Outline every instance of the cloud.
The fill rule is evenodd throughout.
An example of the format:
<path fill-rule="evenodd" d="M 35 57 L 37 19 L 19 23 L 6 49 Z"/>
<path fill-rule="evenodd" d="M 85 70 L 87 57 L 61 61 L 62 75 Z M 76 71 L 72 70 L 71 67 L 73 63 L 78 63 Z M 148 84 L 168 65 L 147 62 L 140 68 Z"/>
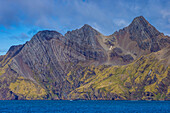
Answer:
<path fill-rule="evenodd" d="M 135 0 L 131 1 L 123 0 L 100 0 L 100 2 L 97 0 L 60 0 L 62 1 L 54 0 L 26 0 L 28 1 L 22 0 L 17 0 L 13 1 L 9 0 L 1 0 L 0 3 L 1 4 L 0 11 L 0 25 L 2 25 L 9 29 L 12 27 L 16 27 L 22 25 L 31 29 L 35 26 L 44 29 L 54 29 L 60 32 L 64 33 L 68 30 L 71 30 L 83 25 L 83 24 L 87 24 L 94 25 L 94 23 L 101 26 L 100 30 L 105 34 L 110 34 L 116 30 L 122 27 L 127 25 L 127 23 L 130 23 L 133 18 L 137 16 L 142 15 L 145 17 L 150 18 L 155 24 L 160 24 L 156 22 L 160 19 L 165 20 L 160 16 L 161 11 L 163 8 L 162 14 L 166 17 L 169 15 L 169 10 L 165 12 L 170 4 L 167 0 L 141 0 L 143 1 Z M 154 22 L 155 17 L 158 20 Z M 159 26 L 161 30 L 164 27 Z"/>
<path fill-rule="evenodd" d="M 90 25 L 105 35 L 109 35 L 122 28 L 128 26 L 135 17 L 143 15 L 147 20 L 161 32 L 166 34 L 170 34 L 170 7 L 169 9 L 170 4 L 170 0 L 109 0 L 94 0 L 0 0 L 0 48 L 4 48 L 4 50 L 8 50 L 9 47 L 14 44 L 21 44 L 25 43 L 25 41 L 30 39 L 34 34 L 40 30 L 55 30 L 63 34 L 68 31 L 73 30 L 79 28 L 85 24 L 89 24 Z"/>
<path fill-rule="evenodd" d="M 38 29 L 34 28 L 32 29 L 27 32 L 28 34 L 28 35 L 32 36 L 38 32 Z"/>
<path fill-rule="evenodd" d="M 101 26 L 94 22 L 92 25 L 94 26 L 92 27 L 98 31 L 101 31 L 102 27 L 101 29 Z"/>
<path fill-rule="evenodd" d="M 68 31 L 73 30 L 79 28 L 85 24 L 89 24 L 90 25 L 105 35 L 109 35 L 122 28 L 130 24 L 135 17 L 143 15 L 147 20 L 161 32 L 166 34 L 170 34 L 170 16 L 169 14 L 170 10 L 169 5 L 170 7 L 170 1 L 168 0 L 108 0 L 93 0 L 0 0 L 0 48 L 4 48 L 7 50 L 11 45 L 16 44 L 23 44 L 26 40 L 30 40 L 33 35 L 40 30 L 55 30 L 63 34 L 64 34 Z"/>
<path fill-rule="evenodd" d="M 30 37 L 25 33 L 20 33 L 22 34 L 10 36 L 9 38 L 11 39 L 15 39 L 19 41 L 24 41 L 30 39 Z"/>
<path fill-rule="evenodd" d="M 5 30 L 1 29 L 0 28 L 0 33 L 6 34 L 10 34 L 11 33 Z"/>
<path fill-rule="evenodd" d="M 166 34 L 164 35 L 170 36 L 170 34 Z"/>
<path fill-rule="evenodd" d="M 0 49 L 0 52 L 6 52 L 6 50 L 4 49 Z"/>
<path fill-rule="evenodd" d="M 122 19 L 117 19 L 113 20 L 114 24 L 120 27 L 124 27 L 128 25 L 129 23 Z"/>
<path fill-rule="evenodd" d="M 0 49 L 0 55 L 5 55 L 7 51 L 8 50 L 2 49 Z"/>
<path fill-rule="evenodd" d="M 170 16 L 170 12 L 165 10 L 161 10 L 160 13 L 162 14 L 163 18 L 167 18 L 165 17 Z"/>

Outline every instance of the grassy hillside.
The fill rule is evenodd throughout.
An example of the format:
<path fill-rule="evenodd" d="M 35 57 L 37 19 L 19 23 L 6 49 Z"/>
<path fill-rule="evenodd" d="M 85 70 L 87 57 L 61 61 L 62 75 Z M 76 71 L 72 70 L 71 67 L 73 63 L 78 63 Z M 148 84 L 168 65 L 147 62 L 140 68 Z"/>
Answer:
<path fill-rule="evenodd" d="M 59 95 L 56 91 L 60 87 L 55 87 L 54 83 L 48 83 L 44 84 L 39 81 L 32 81 L 23 77 L 22 77 L 12 70 L 8 71 L 11 60 L 12 59 L 8 59 L 8 61 L 1 61 L 2 66 L 0 68 L 0 85 L 1 83 L 0 90 L 1 91 L 0 98 L 3 99 L 28 99 L 26 100 L 33 99 L 86 99 L 97 100 L 95 99 L 102 100 L 170 100 L 170 61 L 169 57 L 170 53 L 170 49 L 168 48 L 162 50 L 148 55 L 142 56 L 138 59 L 130 64 L 121 66 L 101 65 L 97 66 L 97 67 L 93 65 L 89 66 L 84 66 L 80 63 L 73 69 L 67 75 L 63 83 L 62 93 L 69 94 L 65 96 Z"/>
<path fill-rule="evenodd" d="M 97 67 L 93 66 L 88 67 L 83 70 L 81 79 L 80 80 L 81 85 L 75 90 L 70 93 L 69 96 L 70 99 L 107 99 L 122 100 L 126 99 L 133 100 L 169 100 L 170 90 L 170 85 L 169 87 L 170 79 L 170 73 L 169 56 L 167 56 L 169 51 L 165 50 L 162 51 L 141 57 L 139 59 L 132 63 L 128 65 L 122 66 L 108 66 L 102 65 Z M 71 76 L 70 74 L 67 76 Z"/>

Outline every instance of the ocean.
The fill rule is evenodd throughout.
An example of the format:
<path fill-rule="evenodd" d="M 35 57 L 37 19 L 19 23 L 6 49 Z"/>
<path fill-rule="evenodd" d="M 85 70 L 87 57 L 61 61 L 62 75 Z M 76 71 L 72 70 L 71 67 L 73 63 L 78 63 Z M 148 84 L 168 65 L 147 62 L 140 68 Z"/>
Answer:
<path fill-rule="evenodd" d="M 65 100 L 0 100 L 0 113 L 4 112 L 13 113 L 44 113 L 51 113 L 49 112 L 56 113 L 101 113 L 99 112 L 104 113 L 170 113 L 170 101 L 119 101 L 99 100 L 86 100 L 88 101 L 82 100 L 73 101 Z"/>

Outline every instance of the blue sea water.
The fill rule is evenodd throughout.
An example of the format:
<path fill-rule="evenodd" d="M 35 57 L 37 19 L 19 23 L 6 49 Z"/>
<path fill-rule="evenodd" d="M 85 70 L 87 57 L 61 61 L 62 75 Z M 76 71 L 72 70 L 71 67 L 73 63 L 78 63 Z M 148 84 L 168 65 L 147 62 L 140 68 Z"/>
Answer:
<path fill-rule="evenodd" d="M 9 100 L 11 101 L 5 100 L 6 101 L 1 100 L 0 103 L 0 112 L 4 112 L 15 113 L 15 112 L 20 113 L 36 113 L 40 112 L 41 113 L 45 112 L 49 113 L 52 112 L 76 113 L 100 113 L 100 112 L 107 113 L 132 113 L 170 113 L 170 101 L 95 101 L 91 100 L 87 101 L 79 100 L 81 101 L 76 101 L 56 100 L 32 100 L 28 101 L 22 100 Z"/>

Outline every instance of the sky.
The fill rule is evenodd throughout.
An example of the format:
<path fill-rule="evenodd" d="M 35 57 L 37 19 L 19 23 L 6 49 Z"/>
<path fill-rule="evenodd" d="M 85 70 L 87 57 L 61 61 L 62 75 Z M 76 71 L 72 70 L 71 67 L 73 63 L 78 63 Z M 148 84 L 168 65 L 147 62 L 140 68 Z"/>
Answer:
<path fill-rule="evenodd" d="M 70 31 L 82 27 L 84 24 L 88 24 L 100 32 L 105 35 L 109 35 L 129 25 L 135 17 L 139 16 L 143 16 L 155 27 L 161 32 L 165 34 L 170 36 L 170 0 L 0 0 L 0 55 L 4 55 L 12 45 L 24 44 L 25 42 L 30 40 L 38 31 L 43 30 L 56 30 L 64 35 L 68 31 Z"/>

